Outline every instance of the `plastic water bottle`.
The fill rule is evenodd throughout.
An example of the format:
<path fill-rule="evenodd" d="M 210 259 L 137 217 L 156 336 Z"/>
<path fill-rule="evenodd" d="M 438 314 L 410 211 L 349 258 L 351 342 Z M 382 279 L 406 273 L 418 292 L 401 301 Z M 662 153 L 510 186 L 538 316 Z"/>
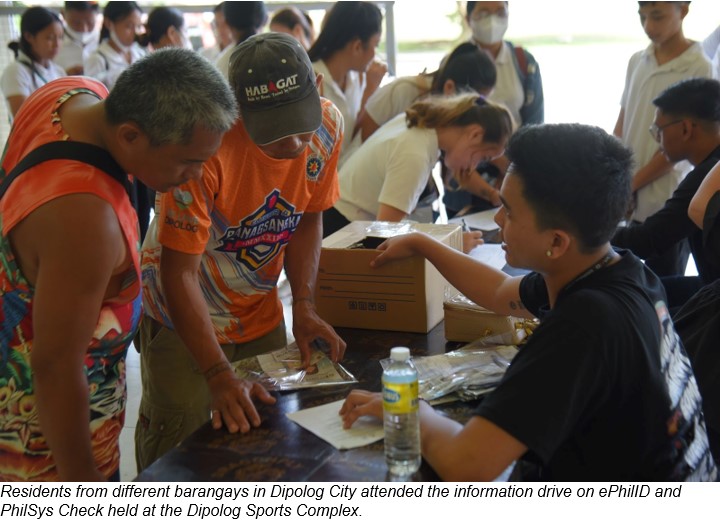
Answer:
<path fill-rule="evenodd" d="M 391 475 L 399 477 L 408 477 L 417 471 L 421 463 L 420 433 L 418 411 L 418 374 L 410 359 L 410 350 L 405 347 L 396 347 L 391 349 L 391 362 L 382 375 L 383 391 L 384 435 L 384 445 L 386 461 Z"/>

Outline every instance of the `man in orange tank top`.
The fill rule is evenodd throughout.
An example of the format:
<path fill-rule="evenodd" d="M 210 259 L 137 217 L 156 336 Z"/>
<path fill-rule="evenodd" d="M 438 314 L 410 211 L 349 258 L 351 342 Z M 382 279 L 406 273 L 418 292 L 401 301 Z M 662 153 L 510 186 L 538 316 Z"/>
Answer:
<path fill-rule="evenodd" d="M 119 434 L 124 422 L 125 396 L 125 355 L 141 316 L 137 218 L 126 192 L 128 172 L 159 192 L 201 177 L 203 162 L 212 156 L 236 117 L 236 102 L 227 84 L 208 62 L 191 51 L 175 49 L 155 53 L 133 65 L 120 77 L 111 95 L 101 83 L 84 77 L 70 77 L 51 82 L 31 95 L 18 113 L 2 160 L 0 214 L 2 226 L 0 243 L 0 481 L 98 481 L 119 478 Z M 48 144 L 61 150 L 59 155 L 28 168 L 14 179 L 13 169 L 32 152 L 47 151 Z M 66 157 L 70 149 L 83 152 L 72 161 Z"/>

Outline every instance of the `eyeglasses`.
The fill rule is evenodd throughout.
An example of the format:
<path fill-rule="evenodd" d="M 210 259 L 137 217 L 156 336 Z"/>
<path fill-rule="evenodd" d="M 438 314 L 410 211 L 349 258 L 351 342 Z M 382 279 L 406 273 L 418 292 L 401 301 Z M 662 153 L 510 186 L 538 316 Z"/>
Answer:
<path fill-rule="evenodd" d="M 683 122 L 683 119 L 679 119 L 665 124 L 659 127 L 655 122 L 650 126 L 648 130 L 651 135 L 655 141 L 659 143 L 661 139 L 661 133 L 665 128 L 678 123 Z"/>

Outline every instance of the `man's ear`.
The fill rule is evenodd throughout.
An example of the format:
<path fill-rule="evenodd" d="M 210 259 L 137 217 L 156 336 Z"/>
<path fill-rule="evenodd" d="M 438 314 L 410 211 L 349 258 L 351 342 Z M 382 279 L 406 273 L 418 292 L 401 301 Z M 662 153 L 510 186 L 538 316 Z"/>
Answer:
<path fill-rule="evenodd" d="M 120 124 L 116 130 L 115 137 L 119 145 L 125 149 L 132 149 L 147 144 L 147 137 L 135 123 L 130 121 Z"/>
<path fill-rule="evenodd" d="M 572 239 L 568 233 L 562 230 L 553 230 L 552 247 L 552 252 L 554 256 L 560 256 L 564 254 L 570 247 L 572 243 Z"/>
<path fill-rule="evenodd" d="M 686 118 L 687 119 L 683 119 L 683 125 L 682 136 L 684 140 L 689 141 L 693 140 L 694 132 L 694 128 L 698 125 L 691 120 Z"/>
<path fill-rule="evenodd" d="M 323 85 L 324 75 L 321 73 L 316 73 L 316 86 L 320 96 L 323 96 Z"/>

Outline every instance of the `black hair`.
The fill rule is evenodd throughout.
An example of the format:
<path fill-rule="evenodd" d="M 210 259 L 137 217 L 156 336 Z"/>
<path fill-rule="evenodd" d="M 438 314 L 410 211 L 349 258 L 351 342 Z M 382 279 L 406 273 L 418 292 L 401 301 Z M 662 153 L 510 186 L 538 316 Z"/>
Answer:
<path fill-rule="evenodd" d="M 143 11 L 136 1 L 108 1 L 103 11 L 103 21 L 108 20 L 114 23 L 123 19 L 135 12 L 143 13 Z M 103 22 L 99 39 L 101 42 L 110 36 L 109 30 Z"/>
<path fill-rule="evenodd" d="M 8 48 L 12 50 L 17 60 L 20 50 L 34 61 L 38 61 L 38 57 L 33 52 L 31 45 L 25 38 L 25 34 L 28 33 L 34 36 L 41 31 L 50 25 L 56 22 L 63 24 L 57 14 L 43 7 L 37 6 L 28 8 L 22 15 L 20 27 L 20 37 L 19 41 L 13 41 L 8 43 Z"/>
<path fill-rule="evenodd" d="M 271 19 L 270 24 L 279 24 L 293 30 L 298 24 L 302 27 L 304 35 L 309 41 L 313 41 L 313 30 L 311 20 L 306 13 L 303 12 L 296 8 L 290 7 L 279 10 L 275 13 Z"/>
<path fill-rule="evenodd" d="M 380 33 L 382 28 L 382 13 L 377 6 L 369 2 L 353 1 L 336 2 L 327 15 L 323 23 L 322 29 L 317 39 L 308 51 L 311 61 L 326 60 L 357 37 L 365 46 L 373 35 Z"/>
<path fill-rule="evenodd" d="M 494 62 L 487 53 L 472 43 L 463 43 L 452 51 L 443 65 L 433 75 L 431 94 L 442 94 L 444 86 L 447 80 L 452 80 L 455 84 L 457 93 L 470 89 L 480 93 L 493 89 L 497 80 L 497 70 Z"/>
<path fill-rule="evenodd" d="M 99 6 L 98 2 L 86 1 L 65 1 L 64 4 L 64 10 L 87 11 L 91 10 L 97 12 L 99 11 Z"/>
<path fill-rule="evenodd" d="M 224 10 L 224 3 L 226 2 L 221 2 L 215 6 L 213 10 L 213 13 L 223 12 Z"/>
<path fill-rule="evenodd" d="M 687 117 L 709 122 L 720 123 L 720 82 L 714 79 L 704 78 L 691 78 L 677 82 L 666 89 L 653 100 L 653 104 L 664 113 L 680 117 Z"/>
<path fill-rule="evenodd" d="M 469 20 L 472 12 L 473 12 L 475 5 L 479 2 L 475 1 L 469 1 L 467 2 L 466 3 L 466 20 Z M 506 0 L 505 2 L 506 6 L 508 3 Z"/>
<path fill-rule="evenodd" d="M 671 3 L 672 4 L 686 4 L 688 5 L 692 2 L 688 1 L 680 1 L 668 2 L 648 1 L 638 1 L 638 3 L 639 7 L 643 7 L 648 5 L 661 4 Z"/>
<path fill-rule="evenodd" d="M 255 35 L 260 31 L 267 21 L 268 15 L 263 1 L 231 1 L 229 2 L 223 2 L 223 12 L 227 24 L 236 31 L 240 32 L 240 36 L 235 44 L 239 44 L 251 36 Z"/>
<path fill-rule="evenodd" d="M 561 229 L 569 232 L 577 238 L 580 252 L 589 253 L 609 241 L 627 210 L 631 195 L 632 152 L 617 139 L 598 127 L 579 124 L 545 124 L 521 127 L 511 138 L 506 153 L 512 164 L 507 172 L 520 178 L 523 186 L 523 195 L 535 213 L 538 225 L 542 229 Z"/>
<path fill-rule="evenodd" d="M 150 44 L 156 46 L 161 38 L 165 35 L 170 27 L 174 27 L 178 31 L 182 30 L 185 24 L 184 18 L 182 12 L 174 8 L 162 6 L 154 9 L 149 15 L 146 24 L 146 32 L 139 41 L 142 46 Z"/>

